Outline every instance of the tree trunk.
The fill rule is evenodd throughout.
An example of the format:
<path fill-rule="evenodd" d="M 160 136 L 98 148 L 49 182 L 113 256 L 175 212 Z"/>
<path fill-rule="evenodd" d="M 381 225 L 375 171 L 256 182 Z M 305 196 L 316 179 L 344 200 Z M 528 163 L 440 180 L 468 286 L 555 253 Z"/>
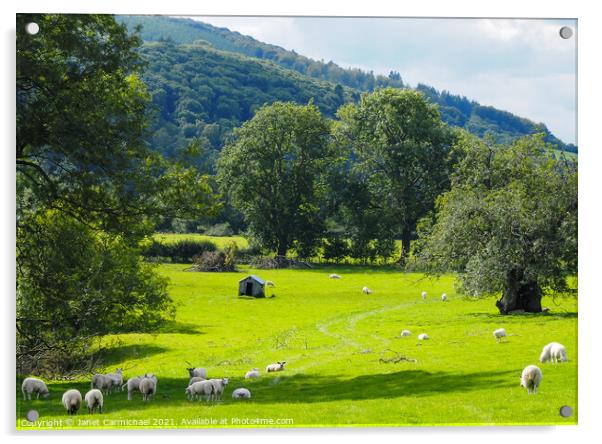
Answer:
<path fill-rule="evenodd" d="M 402 236 L 401 243 L 402 245 L 400 257 L 398 261 L 399 265 L 405 265 L 409 255 L 412 231 L 408 228 L 404 228 L 402 232 Z"/>
<path fill-rule="evenodd" d="M 517 310 L 536 313 L 542 311 L 541 303 L 542 293 L 541 289 L 536 281 L 532 281 L 522 282 L 523 273 L 522 270 L 512 270 L 508 275 L 505 289 L 501 298 L 495 303 L 501 314 L 505 315 Z"/>

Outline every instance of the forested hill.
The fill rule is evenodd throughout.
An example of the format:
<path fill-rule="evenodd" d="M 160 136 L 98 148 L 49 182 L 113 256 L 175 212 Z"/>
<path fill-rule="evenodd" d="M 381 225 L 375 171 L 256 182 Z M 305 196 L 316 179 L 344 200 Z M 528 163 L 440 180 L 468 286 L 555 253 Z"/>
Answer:
<path fill-rule="evenodd" d="M 251 117 L 257 106 L 279 100 L 306 103 L 311 97 L 325 114 L 332 117 L 340 104 L 350 100 L 357 100 L 361 92 L 384 86 L 404 87 L 399 73 L 393 72 L 387 77 L 379 76 L 356 69 L 344 69 L 332 62 L 316 61 L 280 47 L 263 43 L 241 34 L 189 19 L 181 19 L 158 16 L 117 16 L 117 20 L 127 25 L 131 31 L 141 25 L 140 35 L 146 43 L 142 51 L 149 64 L 145 78 L 161 115 L 152 127 L 155 131 L 152 144 L 170 154 L 186 146 L 190 141 L 200 138 L 209 149 L 203 161 L 209 166 L 232 128 Z M 571 144 L 565 144 L 548 131 L 544 125 L 489 106 L 421 84 L 416 87 L 440 107 L 442 119 L 449 124 L 461 127 L 479 136 L 490 134 L 499 142 L 507 142 L 517 137 L 539 131 L 546 132 L 546 140 L 564 151 L 576 152 L 577 148 Z"/>
<path fill-rule="evenodd" d="M 194 141 L 200 141 L 205 153 L 198 166 L 205 170 L 211 170 L 215 158 L 231 131 L 253 116 L 256 110 L 264 104 L 279 101 L 289 101 L 305 104 L 312 100 L 326 116 L 332 117 L 343 103 L 358 100 L 359 92 L 346 87 L 316 80 L 266 61 L 250 58 L 239 54 L 215 50 L 207 42 L 199 41 L 192 44 L 179 44 L 164 42 L 146 42 L 141 49 L 141 54 L 147 65 L 143 78 L 152 96 L 155 116 L 151 130 L 151 144 L 172 158 Z"/>

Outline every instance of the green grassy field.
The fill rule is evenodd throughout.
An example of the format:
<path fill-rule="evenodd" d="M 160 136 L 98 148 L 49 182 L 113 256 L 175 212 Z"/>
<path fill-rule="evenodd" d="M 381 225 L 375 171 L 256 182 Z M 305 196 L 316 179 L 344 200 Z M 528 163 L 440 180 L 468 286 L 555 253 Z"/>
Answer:
<path fill-rule="evenodd" d="M 548 314 L 499 317 L 493 299 L 471 300 L 455 294 L 451 276 L 435 280 L 378 267 L 327 267 L 310 270 L 243 270 L 238 273 L 196 273 L 183 271 L 187 265 L 160 265 L 161 272 L 172 279 L 171 294 L 177 304 L 177 321 L 154 334 L 130 334 L 106 338 L 105 343 L 114 344 L 106 360 L 107 372 L 124 366 L 126 377 L 153 371 L 159 378 L 157 395 L 151 402 L 143 403 L 139 393 L 128 403 L 125 391 L 105 396 L 105 414 L 89 415 L 83 409 L 75 418 L 68 418 L 59 401 L 64 390 L 74 387 L 85 393 L 90 381 L 50 382 L 51 399 L 21 402 L 20 379 L 17 390 L 17 428 L 30 429 L 22 420 L 27 410 L 36 408 L 44 422 L 34 426 L 62 428 L 103 427 L 230 427 L 254 425 L 293 426 L 529 424 L 576 424 L 577 415 L 577 300 L 544 298 L 544 304 L 553 310 Z M 209 376 L 232 378 L 220 403 L 188 402 L 183 394 L 188 380 L 186 361 L 207 368 Z M 273 281 L 277 287 L 266 292 L 274 298 L 257 299 L 237 298 L 237 281 L 251 272 Z M 542 346 L 551 341 L 561 342 L 568 348 L 569 362 L 557 365 L 537 363 Z M 538 364 L 544 373 L 539 393 L 530 396 L 519 384 L 520 371 L 528 364 Z M 245 386 L 252 391 L 252 400 L 232 400 L 232 389 Z M 265 365 L 278 361 L 288 361 L 284 372 L 264 374 Z M 506 342 L 497 343 L 491 333 L 498 327 L 505 327 L 509 335 Z M 243 380 L 244 372 L 258 366 L 263 374 L 258 380 Z M 416 361 L 384 363 L 379 359 L 392 357 L 394 352 Z M 565 404 L 576 409 L 571 418 L 561 418 L 558 410 Z M 360 291 L 365 284 L 375 292 L 367 297 Z M 416 337 L 425 331 L 431 339 L 421 343 Z M 344 276 L 340 281 L 327 278 L 332 271 Z M 401 339 L 400 332 L 407 327 L 413 335 Z M 448 293 L 449 302 L 440 301 L 441 292 Z M 423 289 L 429 293 L 426 302 L 419 297 Z M 120 422 L 136 419 L 140 424 Z"/>
<path fill-rule="evenodd" d="M 183 234 L 179 233 L 158 233 L 153 236 L 157 241 L 168 244 L 170 243 L 174 243 L 181 240 L 210 241 L 216 245 L 218 249 L 222 249 L 228 245 L 231 241 L 235 241 L 239 248 L 248 248 L 248 243 L 247 239 L 241 236 L 222 236 L 224 237 L 211 236 L 195 233 L 187 233 Z"/>

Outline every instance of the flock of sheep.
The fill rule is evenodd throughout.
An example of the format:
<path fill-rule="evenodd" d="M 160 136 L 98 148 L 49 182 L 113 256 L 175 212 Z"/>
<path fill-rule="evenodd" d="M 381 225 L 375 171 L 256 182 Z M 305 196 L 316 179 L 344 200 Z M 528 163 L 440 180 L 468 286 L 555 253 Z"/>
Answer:
<path fill-rule="evenodd" d="M 142 395 L 142 401 L 148 401 L 156 394 L 158 379 L 154 374 L 146 374 L 130 378 L 124 384 L 122 368 L 118 368 L 114 373 L 93 375 L 91 382 L 91 388 L 83 398 L 90 414 L 95 412 L 102 413 L 104 402 L 104 396 L 116 391 L 122 391 L 127 387 L 127 400 L 132 401 L 134 392 L 139 391 Z M 220 400 L 229 382 L 229 378 L 208 379 L 206 368 L 188 368 L 189 376 L 188 386 L 185 390 L 186 398 L 191 401 L 201 399 L 208 401 L 216 401 Z M 50 393 L 44 381 L 29 376 L 22 383 L 23 400 L 31 400 L 32 396 L 48 398 Z M 75 415 L 82 406 L 82 395 L 78 389 L 69 389 L 62 396 L 62 404 L 66 410 L 68 415 Z M 251 397 L 251 392 L 246 388 L 242 387 L 234 390 L 232 394 L 232 399 L 247 399 Z M 286 361 L 278 362 L 267 366 L 265 371 L 269 373 L 283 371 Z M 257 367 L 245 373 L 245 379 L 260 378 L 260 373 Z"/>
<path fill-rule="evenodd" d="M 131 401 L 135 392 L 139 391 L 142 395 L 142 401 L 149 401 L 156 393 L 158 380 L 154 374 L 146 374 L 130 378 L 124 384 L 122 368 L 118 368 L 114 373 L 102 374 L 95 374 L 91 381 L 91 388 L 83 398 L 90 414 L 96 411 L 102 413 L 105 396 L 116 390 L 121 391 L 127 387 L 127 399 Z M 184 393 L 189 401 L 204 399 L 208 402 L 220 400 L 229 382 L 229 378 L 208 379 L 206 369 L 202 368 L 187 368 L 189 375 L 189 381 Z M 520 376 L 520 385 L 528 390 L 529 394 L 536 393 L 543 378 L 541 369 L 535 365 L 527 365 Z M 567 362 L 567 350 L 561 343 L 553 342 L 544 346 L 539 359 L 541 363 L 551 362 L 551 363 Z M 22 382 L 22 391 L 24 400 L 31 400 L 31 396 L 35 393 L 38 397 L 48 398 L 49 391 L 44 381 L 36 378 L 28 377 Z M 78 389 L 69 389 L 62 395 L 62 404 L 69 415 L 76 414 L 82 404 L 82 396 Z M 236 388 L 232 393 L 232 399 L 246 399 L 251 398 L 251 393 L 246 387 Z M 279 362 L 266 366 L 266 373 L 282 371 L 286 362 Z M 499 343 L 507 336 L 505 328 L 500 328 L 493 331 L 493 336 Z M 260 378 L 260 373 L 257 367 L 245 373 L 245 379 Z M 420 341 L 429 339 L 428 334 L 422 333 L 417 336 Z M 411 337 L 411 332 L 406 329 L 401 332 L 401 337 Z M 367 294 L 373 294 L 371 289 L 363 286 L 362 293 Z M 342 279 L 339 274 L 330 274 L 329 279 Z M 447 302 L 447 296 L 445 292 L 440 296 L 443 302 Z M 427 292 L 423 291 L 420 296 L 426 301 Z M 267 285 L 276 287 L 271 281 L 267 281 Z"/>

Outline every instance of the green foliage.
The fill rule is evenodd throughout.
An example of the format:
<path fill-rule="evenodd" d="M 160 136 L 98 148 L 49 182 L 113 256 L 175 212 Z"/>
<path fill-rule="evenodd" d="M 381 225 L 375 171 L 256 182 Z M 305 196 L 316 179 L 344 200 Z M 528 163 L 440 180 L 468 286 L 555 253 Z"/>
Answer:
<path fill-rule="evenodd" d="M 330 261 L 335 261 L 333 262 L 338 263 L 350 254 L 350 250 L 349 245 L 347 240 L 339 236 L 333 236 L 324 240 L 323 245 L 323 249 L 322 256 L 325 260 Z"/>
<path fill-rule="evenodd" d="M 178 240 L 174 242 L 164 242 L 154 239 L 142 248 L 141 254 L 145 257 L 164 260 L 168 260 L 175 263 L 193 263 L 194 257 L 206 252 L 212 252 L 217 250 L 217 246 L 212 242 L 208 240 L 184 239 Z"/>
<path fill-rule="evenodd" d="M 181 152 L 193 142 L 197 143 L 201 152 L 197 159 L 190 159 L 199 170 L 212 172 L 219 152 L 234 129 L 251 118 L 261 106 L 278 101 L 290 101 L 305 105 L 311 99 L 326 115 L 334 116 L 339 106 L 352 99 L 350 91 L 346 88 L 337 89 L 335 85 L 317 81 L 280 67 L 270 62 L 254 59 L 237 54 L 219 51 L 200 43 L 176 45 L 171 42 L 146 43 L 139 52 L 148 65 L 144 76 L 155 110 L 151 128 L 153 132 L 150 142 L 153 147 L 171 158 L 179 157 Z"/>
<path fill-rule="evenodd" d="M 122 330 L 152 328 L 164 319 L 170 305 L 164 280 L 156 276 L 149 265 L 141 263 L 137 246 L 140 240 L 152 232 L 157 221 L 166 217 L 198 217 L 213 212 L 216 207 L 208 179 L 181 161 L 168 162 L 146 144 L 147 109 L 150 97 L 140 77 L 142 63 L 136 50 L 141 41 L 107 15 L 18 14 L 17 19 L 17 70 L 16 74 L 17 112 L 17 288 L 18 346 L 22 364 L 31 368 L 41 360 L 49 362 L 60 355 L 66 359 L 56 365 L 69 364 L 70 344 L 86 348 L 94 336 Z M 25 25 L 30 22 L 38 23 L 42 31 L 36 35 L 26 34 Z"/>
<path fill-rule="evenodd" d="M 448 170 L 447 159 L 451 138 L 447 127 L 441 122 L 437 109 L 426 101 L 422 94 L 411 90 L 382 89 L 370 94 L 364 94 L 358 105 L 346 105 L 339 110 L 340 121 L 335 129 L 335 139 L 347 157 L 352 160 L 348 171 L 343 171 L 347 183 L 343 186 L 342 209 L 344 221 L 350 229 L 355 257 L 370 258 L 369 244 L 372 239 L 378 239 L 380 251 L 390 251 L 394 238 L 402 238 L 402 257 L 408 253 L 410 238 L 418 220 L 430 210 L 436 197 L 446 188 L 448 181 Z"/>
<path fill-rule="evenodd" d="M 420 227 L 421 239 L 416 246 L 420 265 L 439 272 L 458 271 L 462 290 L 469 295 L 495 294 L 501 291 L 508 292 L 513 285 L 522 285 L 532 282 L 546 291 L 567 292 L 567 277 L 577 272 L 577 165 L 565 159 L 557 160 L 550 155 L 541 135 L 524 138 L 506 146 L 496 146 L 465 134 L 455 145 L 459 160 L 454 170 L 451 189 L 438 199 L 435 217 L 424 220 Z"/>
<path fill-rule="evenodd" d="M 323 175 L 332 157 L 328 144 L 329 126 L 314 104 L 301 106 L 289 103 L 277 103 L 261 108 L 251 120 L 247 122 L 237 131 L 235 140 L 222 151 L 218 164 L 218 180 L 222 188 L 230 197 L 234 206 L 243 213 L 251 234 L 265 248 L 283 257 L 293 245 L 297 250 L 305 253 L 317 246 L 324 230 L 324 214 L 320 205 L 324 198 Z"/>
<path fill-rule="evenodd" d="M 123 237 L 98 232 L 56 210 L 50 210 L 27 216 L 36 220 L 22 221 L 17 231 L 17 330 L 19 334 L 19 364 L 24 371 L 31 371 L 47 358 L 47 354 L 65 353 L 65 360 L 62 365 L 69 365 L 69 348 L 76 338 L 85 338 L 131 330 L 150 330 L 173 316 L 173 305 L 167 293 L 167 280 L 155 274 L 154 267 L 139 261 L 139 251 L 128 243 Z"/>

